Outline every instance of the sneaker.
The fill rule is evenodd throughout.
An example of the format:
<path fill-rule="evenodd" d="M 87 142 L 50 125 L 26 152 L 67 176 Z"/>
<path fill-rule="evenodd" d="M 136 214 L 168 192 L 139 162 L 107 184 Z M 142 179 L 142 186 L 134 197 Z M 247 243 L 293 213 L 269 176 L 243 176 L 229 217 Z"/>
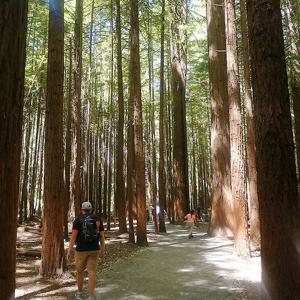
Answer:
<path fill-rule="evenodd" d="M 93 295 L 94 296 L 90 296 L 89 295 L 88 300 L 97 300 L 97 298 Z"/>
<path fill-rule="evenodd" d="M 75 299 L 78 300 L 84 300 L 83 293 L 81 292 L 76 292 L 75 295 Z"/>

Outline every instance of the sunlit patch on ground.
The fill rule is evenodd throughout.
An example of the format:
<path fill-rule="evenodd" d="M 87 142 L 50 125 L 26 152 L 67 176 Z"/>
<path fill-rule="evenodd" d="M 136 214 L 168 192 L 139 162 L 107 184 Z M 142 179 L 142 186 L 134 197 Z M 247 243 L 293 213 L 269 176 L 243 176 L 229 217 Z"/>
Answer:
<path fill-rule="evenodd" d="M 128 260 L 117 264 L 109 271 L 105 272 L 101 282 L 101 286 L 97 289 L 100 299 L 174 299 L 178 300 L 189 299 L 221 300 L 226 299 L 259 299 L 260 277 L 259 258 L 243 260 L 234 255 L 233 241 L 224 239 L 212 238 L 207 237 L 206 232 L 202 232 L 195 228 L 193 239 L 188 239 L 186 227 L 168 225 L 168 234 L 159 235 L 157 242 Z M 110 286 L 113 281 L 114 285 Z"/>
<path fill-rule="evenodd" d="M 135 299 L 147 300 L 170 299 L 181 300 L 190 299 L 220 300 L 233 299 L 238 300 L 259 299 L 260 277 L 260 261 L 259 257 L 244 260 L 234 255 L 233 241 L 219 238 L 209 238 L 203 228 L 194 228 L 194 239 L 188 239 L 186 227 L 179 225 L 167 225 L 167 234 L 155 235 L 153 223 L 148 228 L 150 247 L 140 249 L 136 246 L 127 244 L 127 235 L 118 236 L 116 231 L 109 232 L 107 239 L 108 251 L 111 251 L 108 261 L 102 261 L 97 276 L 97 287 L 95 292 L 101 300 L 126 299 L 130 300 Z M 69 271 L 69 275 L 59 281 L 48 281 L 39 277 L 38 272 L 41 259 L 27 258 L 18 259 L 16 299 L 24 300 L 39 299 L 59 300 L 74 299 L 74 294 L 76 290 L 73 266 Z M 133 254 L 127 254 L 123 252 L 128 251 Z"/>

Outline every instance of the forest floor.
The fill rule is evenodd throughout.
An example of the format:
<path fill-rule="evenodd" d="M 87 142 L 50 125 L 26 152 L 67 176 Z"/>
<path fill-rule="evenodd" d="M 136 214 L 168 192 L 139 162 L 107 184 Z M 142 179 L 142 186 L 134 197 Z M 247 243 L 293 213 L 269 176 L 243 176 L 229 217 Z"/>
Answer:
<path fill-rule="evenodd" d="M 233 252 L 233 242 L 227 239 L 211 238 L 206 235 L 206 226 L 202 225 L 196 228 L 193 239 L 188 239 L 186 229 L 179 225 L 167 225 L 168 234 L 154 235 L 153 226 L 149 226 L 149 247 L 143 248 L 128 244 L 126 235 L 119 236 L 113 231 L 106 234 L 107 252 L 105 258 L 99 261 L 99 270 L 97 274 L 97 283 L 96 294 L 98 298 L 111 300 L 120 299 L 128 300 L 137 299 L 147 300 L 166 299 L 182 300 L 187 299 L 220 300 L 227 299 L 238 300 L 259 299 L 260 279 L 260 259 L 257 257 L 245 260 L 237 257 Z M 74 299 L 74 294 L 76 290 L 74 277 L 75 273 L 73 262 L 64 277 L 56 280 L 47 280 L 38 276 L 40 260 L 39 256 L 41 240 L 39 230 L 26 227 L 19 227 L 18 234 L 17 280 L 16 299 L 42 299 L 57 300 Z"/>

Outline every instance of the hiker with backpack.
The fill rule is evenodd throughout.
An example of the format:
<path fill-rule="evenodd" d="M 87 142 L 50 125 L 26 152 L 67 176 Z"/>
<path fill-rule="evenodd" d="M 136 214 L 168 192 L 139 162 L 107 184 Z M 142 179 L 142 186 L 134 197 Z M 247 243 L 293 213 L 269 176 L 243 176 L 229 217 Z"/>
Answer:
<path fill-rule="evenodd" d="M 67 254 L 67 260 L 70 260 L 72 250 L 75 243 L 76 243 L 76 247 L 75 260 L 77 275 L 76 275 L 78 290 L 75 295 L 75 299 L 79 300 L 83 300 L 83 292 L 84 270 L 87 269 L 88 273 L 88 300 L 97 300 L 94 295 L 96 276 L 97 260 L 98 256 L 103 257 L 105 248 L 104 229 L 102 221 L 94 215 L 92 213 L 92 206 L 90 202 L 82 202 L 81 213 L 75 220 L 73 224 L 72 235 L 69 244 L 69 248 Z"/>

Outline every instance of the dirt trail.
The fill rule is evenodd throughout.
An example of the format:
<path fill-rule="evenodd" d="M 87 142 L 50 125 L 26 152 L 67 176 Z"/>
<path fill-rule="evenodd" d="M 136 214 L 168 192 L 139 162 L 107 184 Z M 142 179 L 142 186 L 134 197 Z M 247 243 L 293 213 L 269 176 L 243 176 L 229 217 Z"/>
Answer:
<path fill-rule="evenodd" d="M 145 300 L 168 299 L 205 299 L 209 300 L 234 299 L 259 299 L 259 285 L 260 271 L 258 259 L 242 260 L 233 255 L 233 242 L 227 240 L 205 237 L 205 233 L 196 232 L 193 239 L 189 240 L 185 230 L 182 226 L 168 226 L 168 234 L 160 236 L 157 243 L 141 251 L 133 257 L 125 261 L 115 264 L 112 269 L 104 273 L 100 281 L 100 287 L 96 290 L 98 299 L 141 299 Z"/>
<path fill-rule="evenodd" d="M 115 300 L 124 299 L 131 300 L 138 299 L 145 300 L 168 299 L 177 300 L 190 299 L 204 300 L 241 299 L 259 299 L 260 271 L 260 262 L 258 258 L 254 258 L 247 260 L 242 260 L 233 255 L 233 242 L 224 239 L 212 238 L 207 237 L 204 231 L 196 231 L 193 239 L 188 240 L 186 230 L 183 226 L 167 225 L 168 234 L 159 235 L 156 242 L 152 242 L 149 247 L 133 252 L 132 256 L 116 259 L 112 266 L 98 273 L 96 295 L 99 300 Z M 27 259 L 18 263 L 18 272 L 16 299 L 37 300 L 43 299 L 58 300 L 74 299 L 74 294 L 76 290 L 73 270 L 67 278 L 54 282 L 44 280 L 37 276 L 40 260 Z M 128 244 L 121 246 L 128 248 Z M 153 230 L 150 225 L 149 229 Z"/>

